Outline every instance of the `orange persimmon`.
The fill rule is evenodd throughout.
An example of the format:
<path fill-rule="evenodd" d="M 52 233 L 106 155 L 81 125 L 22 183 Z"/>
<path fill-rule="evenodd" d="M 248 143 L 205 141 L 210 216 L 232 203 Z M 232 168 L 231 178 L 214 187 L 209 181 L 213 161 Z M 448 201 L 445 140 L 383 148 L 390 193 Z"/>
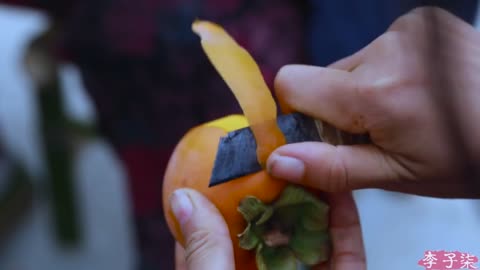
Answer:
<path fill-rule="evenodd" d="M 254 270 L 297 269 L 283 267 L 277 268 L 279 264 L 296 264 L 297 260 L 305 264 L 310 265 L 326 260 L 329 254 L 328 223 L 328 207 L 315 197 L 318 193 L 314 191 L 307 192 L 300 188 L 290 186 L 284 181 L 273 179 L 264 171 L 242 177 L 229 182 L 208 188 L 220 137 L 226 135 L 228 131 L 244 127 L 246 123 L 244 118 L 235 115 L 226 117 L 191 129 L 180 141 L 173 153 L 166 170 L 163 187 L 163 201 L 164 211 L 169 228 L 177 241 L 184 247 L 185 243 L 178 224 L 171 210 L 169 198 L 174 191 L 179 188 L 191 188 L 197 190 L 205 196 L 217 207 L 224 218 L 229 229 L 233 245 L 236 269 L 240 270 Z M 275 213 L 268 215 L 268 211 L 256 213 L 254 219 L 247 222 L 246 215 L 241 208 L 245 209 L 245 201 L 253 198 Z M 250 227 L 257 228 L 253 244 L 250 236 L 247 232 Z M 285 237 L 276 237 L 276 232 L 283 233 Z M 271 255 L 278 247 L 279 255 Z"/>
<path fill-rule="evenodd" d="M 193 30 L 202 37 L 202 46 L 212 63 L 235 95 L 246 116 L 232 115 L 192 128 L 180 141 L 176 147 L 167 166 L 163 186 L 163 203 L 165 216 L 170 230 L 178 242 L 184 246 L 184 239 L 170 207 L 169 198 L 174 190 L 185 187 L 195 189 L 204 195 L 217 207 L 227 223 L 233 243 L 236 269 L 247 270 L 255 270 L 296 269 L 299 262 L 309 266 L 327 260 L 329 252 L 328 223 L 328 206 L 316 197 L 316 193 L 271 177 L 264 171 L 245 176 L 217 186 L 208 187 L 220 138 L 231 131 L 250 126 L 257 143 L 257 154 L 259 163 L 263 165 L 270 153 L 277 147 L 285 143 L 285 138 L 276 123 L 276 104 L 261 75 L 259 68 L 249 54 L 242 48 L 218 25 L 203 21 L 196 21 L 193 26 Z"/>
<path fill-rule="evenodd" d="M 219 210 L 225 219 L 230 231 L 233 242 L 236 265 L 236 269 L 257 269 L 255 265 L 255 253 L 240 248 L 237 235 L 243 232 L 247 223 L 237 209 L 241 200 L 249 195 L 254 196 L 268 203 L 274 200 L 285 187 L 285 182 L 272 179 L 265 171 L 243 177 L 233 181 L 209 188 L 209 182 L 220 137 L 225 135 L 229 131 L 242 127 L 243 119 L 239 121 L 239 116 L 231 116 L 219 121 L 205 124 L 194 128 L 185 135 L 176 148 L 167 167 L 163 187 L 163 202 L 167 223 L 175 238 L 184 246 L 184 240 L 180 232 L 179 227 L 171 211 L 168 199 L 175 189 L 187 187 L 197 190 L 207 197 Z"/>

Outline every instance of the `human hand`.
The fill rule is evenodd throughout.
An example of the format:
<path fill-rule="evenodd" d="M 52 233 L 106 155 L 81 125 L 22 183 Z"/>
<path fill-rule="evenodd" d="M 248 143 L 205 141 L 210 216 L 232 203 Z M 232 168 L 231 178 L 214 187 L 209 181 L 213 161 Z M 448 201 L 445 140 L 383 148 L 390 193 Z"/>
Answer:
<path fill-rule="evenodd" d="M 480 136 L 480 35 L 471 26 L 443 10 L 436 8 L 419 8 L 403 16 L 393 23 L 388 31 L 359 52 L 326 68 L 307 66 L 286 66 L 277 75 L 275 89 L 282 107 L 288 111 L 297 111 L 325 121 L 342 130 L 354 133 L 368 133 L 373 143 L 368 145 L 334 146 L 325 143 L 313 142 L 285 145 L 273 152 L 267 163 L 267 168 L 273 176 L 332 192 L 364 188 L 380 188 L 423 195 L 443 197 L 480 197 L 479 179 L 467 178 L 465 166 L 469 161 L 480 161 L 480 150 L 477 141 Z M 460 131 L 463 137 L 453 137 L 455 131 Z M 447 125 L 452 122 L 458 124 L 453 128 Z M 442 68 L 448 71 L 442 74 Z M 459 147 L 464 142 L 465 148 Z"/>
<path fill-rule="evenodd" d="M 176 254 L 175 258 L 176 270 L 234 270 L 234 264 L 232 244 L 225 221 L 213 204 L 196 191 L 185 189 L 175 193 L 172 197 L 172 207 L 181 225 L 181 229 L 186 241 L 185 249 L 176 243 Z M 331 259 L 328 263 L 316 266 L 312 270 L 330 269 L 339 270 L 355 269 L 360 270 L 367 269 L 358 213 L 351 193 L 328 194 L 330 209 L 330 232 L 333 248 Z"/>
<path fill-rule="evenodd" d="M 206 198 L 197 191 L 190 189 L 179 189 L 174 192 L 170 198 L 171 202 L 172 210 L 180 226 L 181 231 L 185 241 L 185 249 L 177 242 L 175 249 L 175 260 L 176 270 L 233 270 L 235 266 L 234 261 L 232 243 L 230 237 L 228 228 L 222 216 L 216 207 Z"/>

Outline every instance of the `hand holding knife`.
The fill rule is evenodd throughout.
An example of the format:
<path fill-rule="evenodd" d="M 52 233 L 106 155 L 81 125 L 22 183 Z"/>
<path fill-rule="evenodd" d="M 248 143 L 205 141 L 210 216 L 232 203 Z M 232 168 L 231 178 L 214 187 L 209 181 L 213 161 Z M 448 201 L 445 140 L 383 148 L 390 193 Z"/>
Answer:
<path fill-rule="evenodd" d="M 262 170 L 261 166 L 258 162 L 256 152 L 256 142 L 250 127 L 242 128 L 231 132 L 220 140 L 215 162 L 210 181 L 210 186 L 214 186 L 219 184 L 224 183 L 242 176 L 257 172 Z M 326 142 L 335 145 L 362 144 L 371 142 L 368 135 L 355 135 L 341 131 L 326 123 L 312 118 L 300 113 L 293 113 L 279 116 L 277 122 L 280 129 L 285 136 L 288 144 L 309 141 L 317 141 Z"/>

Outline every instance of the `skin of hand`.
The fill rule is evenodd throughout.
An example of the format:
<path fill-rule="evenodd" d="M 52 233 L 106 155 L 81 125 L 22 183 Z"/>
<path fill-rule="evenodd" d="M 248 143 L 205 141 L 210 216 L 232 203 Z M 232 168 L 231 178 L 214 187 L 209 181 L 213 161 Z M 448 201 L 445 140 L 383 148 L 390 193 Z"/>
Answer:
<path fill-rule="evenodd" d="M 480 137 L 480 129 L 472 125 L 472 119 L 480 119 L 480 93 L 475 87 L 480 85 L 480 37 L 472 27 L 445 11 L 435 8 L 419 8 L 403 16 L 393 23 L 386 33 L 359 52 L 326 68 L 307 66 L 286 66 L 277 75 L 275 88 L 284 112 L 299 111 L 330 123 L 340 129 L 354 133 L 369 133 L 373 145 L 337 146 L 316 142 L 293 144 L 280 147 L 269 158 L 267 168 L 273 176 L 332 192 L 328 195 L 331 208 L 330 224 L 333 252 L 328 265 L 319 265 L 312 269 L 367 269 L 359 219 L 355 203 L 349 190 L 360 188 L 379 188 L 425 195 L 445 197 L 478 197 L 480 191 L 464 188 L 470 184 L 458 177 L 462 167 L 462 155 L 451 141 L 444 117 L 430 92 L 441 86 L 434 74 L 429 73 L 433 64 L 448 63 L 452 96 L 451 101 L 460 116 L 469 116 L 457 120 L 460 128 L 469 130 L 463 138 L 469 146 L 475 145 L 474 140 Z M 225 222 L 216 208 L 198 192 L 183 188 L 172 195 L 172 209 L 181 226 L 186 242 L 185 249 L 176 243 L 176 270 L 227 270 L 234 269 L 232 245 Z M 437 28 L 436 42 L 444 44 L 436 52 L 432 60 L 432 47 L 429 43 L 429 34 Z M 471 147 L 469 155 L 478 158 L 478 149 Z M 432 24 L 432 16 L 437 24 Z"/>
<path fill-rule="evenodd" d="M 234 262 L 232 244 L 225 221 L 215 206 L 202 195 L 192 189 L 178 189 L 171 197 L 172 210 L 180 224 L 182 233 L 186 240 L 186 247 L 184 248 L 177 242 L 175 249 L 176 253 L 175 260 L 176 270 L 234 270 Z M 340 270 L 354 269 L 359 270 L 367 269 L 359 218 L 355 203 L 350 192 L 343 193 L 329 194 L 327 199 L 330 205 L 330 231 L 333 249 L 330 261 L 312 268 L 312 270 L 321 270 L 325 269 Z"/>
<path fill-rule="evenodd" d="M 464 174 L 467 161 L 480 161 L 480 144 L 474 142 L 480 138 L 480 47 L 480 34 L 473 27 L 451 14 L 439 8 L 423 7 L 414 10 L 397 19 L 386 32 L 360 51 L 325 68 L 302 65 L 286 66 L 279 71 L 275 84 L 276 94 L 285 112 L 298 111 L 329 123 L 344 131 L 359 134 L 367 133 L 371 137 L 372 144 L 335 146 L 319 142 L 310 142 L 286 145 L 279 148 L 270 155 L 267 164 L 267 170 L 276 177 L 329 192 L 335 192 L 366 188 L 377 188 L 428 196 L 443 197 L 480 198 L 480 184 L 479 180 Z M 462 137 L 455 137 L 453 131 L 461 131 Z M 454 120 L 456 129 L 449 126 L 449 120 Z M 439 103 L 441 97 L 446 97 L 447 103 Z M 458 147 L 462 142 L 466 145 L 465 149 Z"/>

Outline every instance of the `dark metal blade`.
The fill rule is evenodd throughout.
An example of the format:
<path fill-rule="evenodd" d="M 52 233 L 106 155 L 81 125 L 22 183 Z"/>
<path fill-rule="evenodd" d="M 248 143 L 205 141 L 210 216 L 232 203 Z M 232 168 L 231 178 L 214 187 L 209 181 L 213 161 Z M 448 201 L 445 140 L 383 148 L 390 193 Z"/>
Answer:
<path fill-rule="evenodd" d="M 256 149 L 256 143 L 251 129 L 248 127 L 230 132 L 226 137 L 221 137 L 209 186 L 217 185 L 239 177 L 254 173 L 263 170 L 257 160 Z M 320 141 L 320 137 L 318 133 L 314 119 L 299 113 L 282 115 L 277 118 L 277 122 L 279 127 L 285 136 L 288 143 L 292 143 L 308 141 Z"/>

